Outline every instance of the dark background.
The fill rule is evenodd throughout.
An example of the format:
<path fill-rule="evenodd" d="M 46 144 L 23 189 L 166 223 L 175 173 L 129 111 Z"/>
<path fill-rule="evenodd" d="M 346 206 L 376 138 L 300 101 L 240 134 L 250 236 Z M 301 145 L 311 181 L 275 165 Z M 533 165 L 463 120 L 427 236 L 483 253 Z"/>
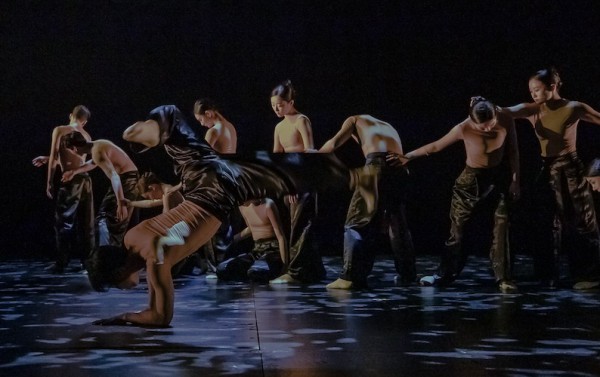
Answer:
<path fill-rule="evenodd" d="M 526 80 L 537 70 L 554 64 L 565 82 L 561 95 L 600 108 L 598 45 L 600 18 L 596 1 L 334 1 L 112 1 L 21 1 L 0 2 L 0 148 L 2 155 L 2 191 L 0 229 L 2 257 L 49 256 L 53 249 L 53 202 L 45 197 L 45 169 L 34 168 L 29 161 L 35 156 L 48 153 L 52 128 L 68 121 L 68 114 L 76 104 L 86 104 L 93 114 L 87 128 L 94 138 L 107 138 L 122 146 L 121 132 L 160 104 L 176 104 L 191 118 L 194 99 L 209 96 L 221 104 L 224 116 L 238 128 L 240 150 L 271 150 L 274 125 L 278 122 L 270 107 L 270 90 L 282 80 L 290 78 L 298 90 L 297 108 L 311 118 L 317 147 L 333 135 L 348 115 L 367 113 L 392 123 L 399 131 L 406 151 L 441 137 L 455 124 L 466 118 L 469 96 L 483 95 L 504 106 L 530 100 Z M 413 182 L 409 208 L 410 224 L 419 253 L 437 253 L 448 233 L 448 211 L 452 184 L 464 165 L 464 149 L 459 143 L 437 155 L 411 162 Z M 527 233 L 532 225 L 529 221 L 528 188 L 538 167 L 539 147 L 529 124 L 517 122 L 521 154 L 524 198 L 518 206 L 513 228 L 519 250 L 527 253 Z M 324 196 L 321 201 L 326 242 L 323 253 L 339 254 L 346 196 Z M 579 130 L 579 149 L 584 162 L 596 154 L 600 128 L 582 123 Z M 361 164 L 358 147 L 349 145 L 338 153 L 349 165 Z M 96 201 L 102 198 L 109 181 L 97 170 L 93 175 Z M 475 252 L 485 254 L 488 246 L 475 243 Z M 136 157 L 135 161 L 143 170 L 148 164 Z"/>

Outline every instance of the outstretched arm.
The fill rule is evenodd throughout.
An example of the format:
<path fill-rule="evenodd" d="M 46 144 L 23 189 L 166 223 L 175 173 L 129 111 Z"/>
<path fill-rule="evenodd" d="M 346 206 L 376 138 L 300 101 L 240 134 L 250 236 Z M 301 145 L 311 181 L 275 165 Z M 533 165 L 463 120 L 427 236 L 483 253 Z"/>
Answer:
<path fill-rule="evenodd" d="M 455 126 L 443 137 L 431 143 L 427 144 L 404 155 L 400 155 L 395 153 L 389 153 L 386 157 L 387 161 L 393 166 L 401 164 L 403 165 L 414 159 L 436 153 L 442 150 L 461 139 L 461 134 L 460 127 L 465 121 L 464 122 Z"/>
<path fill-rule="evenodd" d="M 578 114 L 580 119 L 584 120 L 584 121 L 600 125 L 600 113 L 585 103 L 579 102 L 576 107 L 577 114 Z"/>
<path fill-rule="evenodd" d="M 97 165 L 92 161 L 94 160 L 88 160 L 85 164 L 81 165 L 78 169 L 69 170 L 63 173 L 61 181 L 63 182 L 67 182 L 71 180 L 75 175 L 87 172 L 93 170 Z"/>
<path fill-rule="evenodd" d="M 530 117 L 539 112 L 539 105 L 535 103 L 522 103 L 517 105 L 508 107 L 503 107 L 502 112 L 509 114 L 513 119 L 526 118 Z"/>
<path fill-rule="evenodd" d="M 356 122 L 356 117 L 350 117 L 345 120 L 337 134 L 332 138 L 325 143 L 319 150 L 319 152 L 324 153 L 330 153 L 334 151 L 346 142 L 353 134 L 355 130 Z"/>

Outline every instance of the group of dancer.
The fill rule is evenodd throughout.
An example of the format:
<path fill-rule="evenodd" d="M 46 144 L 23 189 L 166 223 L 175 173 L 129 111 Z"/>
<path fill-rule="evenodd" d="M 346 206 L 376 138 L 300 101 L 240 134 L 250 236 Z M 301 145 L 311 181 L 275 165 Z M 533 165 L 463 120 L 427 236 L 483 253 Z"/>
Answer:
<path fill-rule="evenodd" d="M 386 122 L 365 114 L 348 117 L 338 132 L 319 149 L 315 149 L 310 120 L 295 108 L 295 92 L 289 80 L 279 85 L 271 92 L 272 109 L 283 120 L 275 127 L 273 152 L 238 153 L 236 129 L 210 100 L 197 100 L 193 116 L 208 130 L 203 139 L 178 108 L 170 104 L 153 109 L 147 117 L 124 130 L 123 138 L 135 153 L 163 147 L 172 162 L 180 184 L 167 185 L 146 172 L 140 179 L 137 168 L 124 151 L 108 140 L 93 140 L 84 129 L 91 113 L 83 106 L 77 106 L 70 115 L 71 124 L 54 129 L 50 157 L 40 156 L 32 161 L 38 166 L 48 163 L 47 196 L 54 197 L 52 184 L 57 165 L 64 171 L 57 196 L 55 225 L 58 255 L 55 265 L 57 272 L 63 271 L 73 247 L 81 247 L 90 283 L 97 291 L 112 286 L 128 289 L 138 284 L 140 271 L 145 268 L 149 295 L 149 307 L 139 312 L 129 312 L 95 322 L 102 325 L 127 324 L 165 326 L 172 321 L 174 305 L 173 267 L 211 241 L 238 207 L 248 227 L 234 237 L 235 241 L 251 236 L 254 241 L 253 251 L 223 260 L 216 267 L 217 277 L 226 280 L 247 279 L 280 284 L 318 282 L 326 276 L 319 252 L 312 245 L 316 197 L 321 190 L 353 190 L 344 227 L 343 267 L 339 278 L 326 286 L 330 289 L 353 289 L 365 287 L 377 253 L 369 244 L 385 223 L 400 283 L 443 286 L 458 278 L 467 260 L 462 244 L 465 226 L 482 203 L 492 201 L 495 205 L 493 238 L 490 252 L 491 266 L 500 291 L 506 292 L 518 289 L 512 278 L 509 233 L 510 204 L 520 197 L 519 156 L 514 118 L 528 118 L 540 142 L 543 167 L 539 180 L 540 218 L 534 233 L 540 234 L 534 254 L 536 273 L 545 284 L 556 285 L 563 227 L 574 231 L 578 245 L 569 253 L 570 269 L 575 289 L 588 289 L 600 286 L 600 239 L 591 188 L 600 190 L 600 162 L 595 159 L 586 172 L 576 152 L 576 133 L 579 120 L 600 124 L 600 114 L 586 104 L 559 97 L 561 82 L 555 69 L 543 69 L 530 78 L 529 86 L 533 102 L 502 108 L 482 97 L 470 98 L 468 117 L 438 140 L 404 154 L 398 131 Z M 408 172 L 406 165 L 415 158 L 431 155 L 462 139 L 466 153 L 466 166 L 455 182 L 450 208 L 451 230 L 436 273 L 417 279 L 414 248 L 405 213 Z M 94 230 L 91 182 L 87 172 L 98 165 L 112 182 L 96 218 L 97 238 Z M 351 138 L 359 143 L 366 161 L 364 168 L 348 169 L 332 153 Z M 145 207 L 163 204 L 163 212 L 128 229 L 135 207 Z M 291 229 L 285 232 L 276 200 L 284 197 L 289 209 Z M 258 258 L 267 261 L 267 269 L 252 268 Z"/>

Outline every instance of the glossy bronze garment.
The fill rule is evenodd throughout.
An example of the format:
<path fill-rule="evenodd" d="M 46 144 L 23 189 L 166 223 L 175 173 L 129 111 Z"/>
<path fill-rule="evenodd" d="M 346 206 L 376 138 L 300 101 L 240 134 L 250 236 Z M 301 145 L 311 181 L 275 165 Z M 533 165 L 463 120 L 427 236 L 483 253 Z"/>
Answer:
<path fill-rule="evenodd" d="M 411 235 L 405 216 L 405 201 L 408 172 L 403 168 L 395 168 L 387 165 L 385 158 L 386 153 L 372 153 L 367 156 L 366 166 L 375 166 L 378 173 L 377 185 L 374 193 L 377 198 L 375 208 L 370 212 L 362 194 L 355 190 L 347 213 L 344 236 L 344 267 L 341 275 L 342 279 L 350 281 L 357 287 L 364 286 L 368 275 L 371 271 L 376 254 L 369 246 L 378 230 L 379 218 L 384 217 L 389 224 L 388 232 L 397 270 L 403 282 L 414 282 L 416 278 L 414 249 Z"/>
<path fill-rule="evenodd" d="M 541 259 L 536 265 L 538 271 L 552 271 L 557 279 L 556 259 L 561 253 L 561 247 L 563 243 L 563 235 L 570 236 L 568 247 L 568 254 L 570 261 L 570 269 L 572 276 L 576 281 L 588 280 L 598 280 L 600 276 L 600 244 L 598 227 L 592 194 L 589 185 L 583 176 L 584 167 L 576 153 L 570 153 L 562 156 L 544 159 L 544 164 L 540 179 L 540 184 L 548 183 L 553 195 L 553 203 L 549 206 L 545 203 L 549 209 L 555 209 L 554 213 L 547 211 L 542 212 L 548 217 L 546 224 L 552 221 L 552 248 L 548 248 L 549 242 L 545 242 L 546 250 L 540 250 L 536 255 Z"/>
<path fill-rule="evenodd" d="M 467 257 L 462 247 L 462 242 L 465 226 L 472 217 L 475 211 L 479 209 L 485 201 L 492 201 L 495 207 L 493 237 L 490 253 L 490 260 L 496 281 L 511 280 L 511 265 L 508 233 L 509 213 L 506 200 L 509 178 L 506 168 L 502 165 L 494 168 L 480 169 L 471 168 L 467 166 L 456 180 L 453 190 L 450 213 L 451 225 L 450 236 L 446 243 L 446 249 L 442 252 L 441 261 L 436 274 L 439 278 L 435 284 L 444 285 L 453 282 L 459 275 L 464 268 Z"/>
<path fill-rule="evenodd" d="M 276 154 L 261 152 L 244 155 L 227 155 L 219 156 L 187 123 L 178 109 L 172 105 L 158 107 L 150 112 L 148 118 L 158 122 L 160 130 L 160 143 L 174 162 L 176 172 L 182 183 L 182 192 L 185 198 L 199 205 L 221 220 L 226 218 L 231 209 L 249 200 L 268 197 L 277 198 L 286 194 L 335 187 L 348 187 L 349 175 L 345 166 L 332 154 L 306 153 L 280 153 Z"/>
<path fill-rule="evenodd" d="M 55 228 L 56 244 L 57 251 L 56 258 L 56 266 L 57 270 L 61 270 L 68 265 L 70 257 L 78 257 L 83 261 L 89 256 L 94 246 L 95 241 L 93 196 L 91 179 L 87 173 L 75 175 L 71 181 L 65 183 L 61 183 L 56 194 Z"/>
<path fill-rule="evenodd" d="M 131 221 L 137 222 L 138 212 L 136 208 L 128 208 L 128 217 L 120 222 L 117 218 L 117 199 L 111 186 L 109 188 L 102 201 L 96 219 L 96 224 L 98 235 L 98 246 L 112 245 L 113 246 L 123 246 L 123 239 Z M 119 175 L 123 191 L 124 197 L 131 201 L 135 201 L 139 199 L 137 184 L 139 176 L 138 171 L 131 171 Z"/>

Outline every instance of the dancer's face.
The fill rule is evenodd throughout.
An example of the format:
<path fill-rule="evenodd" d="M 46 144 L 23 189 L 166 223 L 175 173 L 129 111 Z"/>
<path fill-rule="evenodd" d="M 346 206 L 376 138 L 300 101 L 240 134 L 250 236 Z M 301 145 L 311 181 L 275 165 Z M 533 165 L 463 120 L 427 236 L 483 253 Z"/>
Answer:
<path fill-rule="evenodd" d="M 117 283 L 116 287 L 123 290 L 127 289 L 131 289 L 135 287 L 139 284 L 139 271 L 135 271 L 129 275 L 123 280 L 118 283 Z"/>
<path fill-rule="evenodd" d="M 271 105 L 273 110 L 278 117 L 281 118 L 290 113 L 290 112 L 293 107 L 293 100 L 288 102 L 278 96 L 275 96 L 271 97 Z"/>
<path fill-rule="evenodd" d="M 600 176 L 596 176 L 598 177 L 586 177 L 586 179 L 590 184 L 593 190 L 599 192 L 600 192 Z"/>
<path fill-rule="evenodd" d="M 163 194 L 161 186 L 158 184 L 150 184 L 147 189 L 148 190 L 141 194 L 146 199 L 155 199 L 153 200 L 161 199 Z"/>
<path fill-rule="evenodd" d="M 196 120 L 203 126 L 209 128 L 213 127 L 216 121 L 216 117 L 214 112 L 212 111 L 207 111 L 202 114 L 196 113 L 195 116 Z"/>
<path fill-rule="evenodd" d="M 553 93 L 552 88 L 548 88 L 544 83 L 536 79 L 531 79 L 529 82 L 529 89 L 531 96 L 535 103 L 540 104 L 544 103 L 549 100 L 553 98 Z"/>

